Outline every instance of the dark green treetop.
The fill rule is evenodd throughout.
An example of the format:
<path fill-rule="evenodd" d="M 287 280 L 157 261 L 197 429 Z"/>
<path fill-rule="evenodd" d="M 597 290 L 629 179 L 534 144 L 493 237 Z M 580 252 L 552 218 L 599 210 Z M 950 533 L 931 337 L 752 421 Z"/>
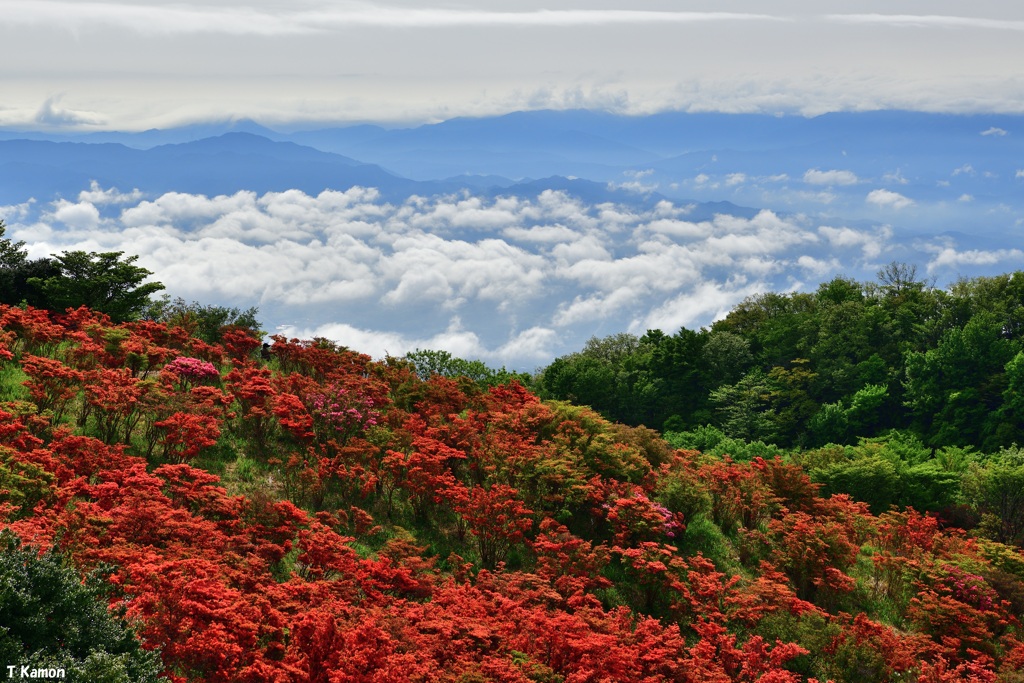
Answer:
<path fill-rule="evenodd" d="M 108 314 L 116 323 L 139 318 L 149 305 L 151 295 L 165 288 L 160 282 L 144 282 L 153 272 L 134 264 L 139 256 L 123 257 L 124 252 L 101 252 L 69 251 L 55 257 L 58 273 L 46 278 L 34 278 L 29 281 L 42 291 L 50 307 L 55 310 L 84 306 Z"/>

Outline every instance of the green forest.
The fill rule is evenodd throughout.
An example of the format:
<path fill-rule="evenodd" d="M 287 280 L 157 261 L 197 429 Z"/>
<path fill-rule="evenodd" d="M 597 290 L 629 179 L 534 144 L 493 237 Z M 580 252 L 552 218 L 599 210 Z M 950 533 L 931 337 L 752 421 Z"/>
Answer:
<path fill-rule="evenodd" d="M 872 283 L 836 278 L 811 293 L 771 293 L 749 298 L 707 329 L 606 336 L 528 376 L 432 349 L 377 360 L 325 339 L 265 338 L 256 311 L 171 299 L 129 255 L 74 252 L 30 262 L 21 243 L 0 242 L 0 668 L 64 670 L 69 681 L 381 683 L 387 681 L 512 682 L 1013 683 L 1024 683 L 1024 344 L 1024 273 L 970 279 L 937 289 L 907 264 L 889 264 Z"/>

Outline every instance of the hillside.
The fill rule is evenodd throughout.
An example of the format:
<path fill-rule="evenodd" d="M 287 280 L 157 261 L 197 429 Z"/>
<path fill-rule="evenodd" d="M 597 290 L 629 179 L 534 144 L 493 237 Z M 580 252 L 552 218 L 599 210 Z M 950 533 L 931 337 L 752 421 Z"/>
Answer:
<path fill-rule="evenodd" d="M 412 362 L 391 358 L 379 362 L 322 340 L 275 339 L 266 358 L 256 337 L 242 328 L 225 328 L 216 344 L 193 337 L 187 317 L 175 325 L 145 321 L 119 323 L 83 308 L 61 314 L 4 305 L 0 310 L 2 373 L 0 416 L 0 509 L 4 526 L 30 546 L 63 556 L 80 576 L 93 571 L 91 594 L 125 618 L 146 651 L 159 653 L 164 679 L 176 681 L 824 681 L 1018 681 L 1024 657 L 1020 618 L 1024 610 L 1024 558 L 1016 544 L 1024 509 L 997 506 L 999 491 L 1021 491 L 1022 457 L 1016 449 L 949 469 L 966 492 L 956 515 L 925 515 L 908 508 L 875 511 L 845 494 L 825 495 L 796 462 L 768 456 L 743 460 L 669 447 L 655 431 L 607 422 L 590 409 L 538 398 L 515 381 L 486 386 L 465 378 L 421 377 Z M 155 668 L 123 638 L 102 652 L 72 652 L 52 638 L 31 661 L 64 663 L 79 680 L 154 680 Z M 29 621 L 8 620 L 0 644 L 11 662 L 23 657 Z M 54 607 L 49 614 L 71 633 L 84 612 Z M 58 604 L 42 590 L 33 603 L 41 613 Z M 971 532 L 956 520 L 972 515 L 984 520 Z M 0 595 L 0 613 L 10 614 L 12 597 Z"/>

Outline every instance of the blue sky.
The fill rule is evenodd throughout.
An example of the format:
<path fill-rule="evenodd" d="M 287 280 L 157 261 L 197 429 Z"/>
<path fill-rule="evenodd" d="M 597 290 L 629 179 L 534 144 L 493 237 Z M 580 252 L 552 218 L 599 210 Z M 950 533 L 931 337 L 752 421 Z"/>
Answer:
<path fill-rule="evenodd" d="M 320 0 L 271 0 L 188 2 L 153 0 L 0 0 L 0 43 L 5 46 L 0 72 L 0 127 L 146 129 L 211 118 L 253 117 L 269 124 L 352 121 L 420 122 L 525 109 L 583 107 L 639 114 L 664 109 L 820 113 L 824 111 L 893 108 L 939 111 L 1024 111 L 1024 4 L 997 0 L 872 0 L 856 3 L 821 0 L 725 0 L 693 2 L 674 0 L 565 0 L 555 3 L 528 0 L 351 2 Z"/>

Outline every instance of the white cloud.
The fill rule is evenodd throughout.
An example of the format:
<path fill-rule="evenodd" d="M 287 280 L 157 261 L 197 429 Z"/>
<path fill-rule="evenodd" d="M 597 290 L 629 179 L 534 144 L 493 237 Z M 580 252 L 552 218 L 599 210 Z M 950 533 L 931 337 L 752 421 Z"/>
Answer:
<path fill-rule="evenodd" d="M 436 235 L 417 234 L 397 239 L 392 245 L 393 254 L 380 262 L 380 271 L 384 278 L 398 283 L 382 300 L 390 305 L 419 301 L 436 301 L 456 306 L 473 297 L 506 305 L 521 305 L 543 293 L 544 259 L 500 240 L 488 239 L 475 243 L 458 240 L 446 240 Z"/>
<path fill-rule="evenodd" d="M 70 227 L 81 230 L 93 230 L 99 225 L 100 215 L 98 209 L 92 204 L 88 202 L 71 203 L 66 200 L 58 200 L 52 215 L 54 219 L 61 222 Z"/>
<path fill-rule="evenodd" d="M 1024 31 L 1024 21 L 981 17 L 937 15 L 893 14 L 835 14 L 826 16 L 828 20 L 845 23 L 860 24 L 878 24 L 921 28 L 926 27 L 959 28 L 978 29 L 1006 31 Z"/>
<path fill-rule="evenodd" d="M 32 258 L 71 249 L 138 253 L 140 265 L 153 271 L 172 296 L 242 306 L 258 305 L 268 327 L 287 326 L 297 336 L 326 336 L 363 352 L 400 354 L 415 348 L 443 348 L 455 354 L 526 369 L 579 347 L 590 335 L 707 324 L 752 292 L 797 287 L 799 282 L 838 272 L 855 276 L 877 270 L 875 262 L 895 248 L 892 228 L 815 227 L 806 217 L 762 211 L 751 217 L 720 214 L 708 220 L 686 220 L 695 208 L 662 201 L 653 206 L 589 205 L 560 192 L 546 192 L 535 198 L 454 196 L 416 197 L 389 203 L 365 187 L 310 195 L 297 191 L 207 196 L 173 192 L 150 198 L 94 186 L 73 201 L 59 200 L 40 207 L 30 203 L 6 211 L 9 238 L 28 240 Z M 980 266 L 1012 258 L 1016 252 L 945 252 L 930 246 L 931 268 Z M 883 206 L 901 206 L 900 195 L 875 195 Z"/>
<path fill-rule="evenodd" d="M 23 221 L 27 219 L 35 203 L 34 198 L 27 201 L 13 205 L 0 205 L 0 219 L 8 223 L 16 221 Z"/>
<path fill-rule="evenodd" d="M 84 190 L 80 192 L 78 198 L 80 202 L 87 202 L 94 205 L 117 204 L 122 204 L 138 202 L 143 198 L 143 194 L 137 187 L 128 193 L 122 193 L 115 187 L 103 190 L 95 180 L 91 182 L 89 190 Z"/>
<path fill-rule="evenodd" d="M 725 185 L 729 187 L 741 185 L 747 181 L 747 176 L 743 173 L 733 173 L 726 176 Z"/>
<path fill-rule="evenodd" d="M 673 334 L 684 326 L 692 329 L 698 321 L 722 318 L 739 302 L 747 297 L 764 291 L 769 288 L 763 283 L 759 282 L 747 284 L 741 279 L 734 279 L 724 283 L 714 282 L 702 282 L 693 289 L 679 295 L 652 310 L 642 317 L 633 321 L 630 326 L 630 332 L 641 334 L 648 329 L 659 329 Z"/>
<path fill-rule="evenodd" d="M 622 285 L 606 293 L 588 296 L 578 295 L 572 301 L 560 304 L 552 320 L 554 325 L 558 327 L 564 327 L 595 320 L 602 320 L 617 316 L 624 310 L 636 305 L 648 292 L 638 282 L 637 286 Z"/>
<path fill-rule="evenodd" d="M 877 189 L 870 192 L 866 198 L 867 202 L 878 206 L 887 208 L 902 209 L 913 205 L 914 201 L 903 195 L 889 190 L 881 189 Z"/>
<path fill-rule="evenodd" d="M 853 172 L 846 170 L 831 170 L 823 171 L 816 169 L 809 169 L 804 175 L 804 182 L 817 185 L 839 185 L 843 186 L 856 184 L 861 181 Z"/>
<path fill-rule="evenodd" d="M 461 321 L 458 317 L 453 317 L 445 330 L 430 336 L 422 337 L 415 337 L 392 331 L 360 328 L 346 323 L 329 323 L 312 327 L 283 326 L 278 332 L 285 336 L 306 339 L 321 337 L 329 339 L 354 350 L 379 358 L 389 355 L 400 356 L 416 349 L 437 349 L 446 350 L 456 356 L 469 359 L 479 359 L 487 353 L 476 333 L 463 329 Z"/>
<path fill-rule="evenodd" d="M 973 250 L 959 251 L 952 246 L 938 246 L 934 247 L 926 247 L 926 250 L 933 251 L 934 256 L 927 265 L 927 270 L 931 272 L 945 268 L 957 268 L 965 266 L 977 266 L 992 265 L 1004 262 L 1019 263 L 1024 257 L 1024 251 L 1017 249 L 983 250 Z"/>
<path fill-rule="evenodd" d="M 389 6 L 364 2 L 338 3 L 315 3 L 299 9 L 260 9 L 253 6 L 221 7 L 190 4 L 158 5 L 87 2 L 69 2 L 65 0 L 6 0 L 4 19 L 16 25 L 47 23 L 76 29 L 113 25 L 147 34 L 188 33 L 219 33 L 231 35 L 283 36 L 364 27 L 444 28 L 449 27 L 511 26 L 566 27 L 596 25 L 648 24 L 684 24 L 718 22 L 779 21 L 775 16 L 751 13 L 592 9 L 493 11 L 459 8 Z"/>
<path fill-rule="evenodd" d="M 509 239 L 516 241 L 557 244 L 572 242 L 578 239 L 582 236 L 572 229 L 562 225 L 545 225 L 543 226 L 533 226 L 528 228 L 520 227 L 510 227 L 503 230 L 502 234 Z"/>
<path fill-rule="evenodd" d="M 900 169 L 896 169 L 896 170 L 885 174 L 882 178 L 884 182 L 904 185 L 908 183 L 908 180 L 903 175 Z"/>
<path fill-rule="evenodd" d="M 1009 133 L 1007 131 L 1001 128 L 995 127 L 990 127 L 990 128 L 980 133 L 983 136 L 998 136 L 1000 137 L 1005 136 Z"/>
<path fill-rule="evenodd" d="M 965 203 L 969 203 L 975 200 L 971 194 L 965 193 L 958 198 L 958 202 Z"/>
<path fill-rule="evenodd" d="M 548 364 L 556 352 L 555 346 L 559 338 L 555 331 L 544 327 L 532 327 L 512 336 L 504 343 L 496 347 L 488 347 L 475 332 L 466 330 L 460 318 L 455 315 L 444 330 L 428 336 L 413 336 L 386 330 L 365 329 L 344 323 L 330 323 L 313 327 L 284 326 L 276 332 L 285 336 L 306 339 L 321 337 L 329 339 L 349 348 L 379 359 L 388 355 L 400 356 L 417 349 L 434 349 L 447 351 L 457 357 L 475 360 L 482 360 L 494 366 L 505 365 L 525 367 L 523 363 Z"/>
<path fill-rule="evenodd" d="M 105 118 L 95 112 L 71 110 L 58 105 L 63 98 L 63 94 L 47 98 L 34 116 L 34 123 L 45 127 L 66 128 L 81 126 L 97 126 L 105 123 Z"/>
<path fill-rule="evenodd" d="M 797 265 L 804 269 L 819 280 L 829 273 L 835 272 L 842 267 L 839 261 L 834 258 L 826 260 L 820 259 L 807 255 L 802 255 L 797 260 Z"/>
<path fill-rule="evenodd" d="M 818 231 L 833 247 L 842 248 L 860 248 L 865 259 L 875 259 L 888 248 L 888 242 L 892 236 L 892 229 L 886 226 L 872 232 L 860 231 L 845 227 L 819 226 Z"/>
<path fill-rule="evenodd" d="M 484 358 L 499 360 L 504 364 L 521 363 L 523 359 L 530 359 L 536 362 L 547 364 L 554 355 L 555 346 L 560 336 L 553 330 L 545 327 L 535 326 L 523 331 L 495 350 L 483 352 Z"/>
<path fill-rule="evenodd" d="M 644 183 L 638 180 L 633 180 L 620 183 L 608 183 L 609 189 L 619 189 L 638 194 L 645 195 L 657 191 L 659 187 L 659 183 Z"/>
<path fill-rule="evenodd" d="M 971 176 L 976 175 L 976 171 L 971 164 L 965 164 L 953 170 L 951 174 L 952 176 L 965 175 L 969 175 Z"/>
<path fill-rule="evenodd" d="M 673 238 L 688 240 L 705 238 L 711 235 L 714 229 L 713 224 L 709 222 L 696 223 L 673 219 L 658 219 L 640 227 L 654 233 L 664 235 Z"/>
<path fill-rule="evenodd" d="M 1024 178 L 1024 169 L 1018 169 L 1015 174 L 1015 178 L 1020 179 Z"/>

